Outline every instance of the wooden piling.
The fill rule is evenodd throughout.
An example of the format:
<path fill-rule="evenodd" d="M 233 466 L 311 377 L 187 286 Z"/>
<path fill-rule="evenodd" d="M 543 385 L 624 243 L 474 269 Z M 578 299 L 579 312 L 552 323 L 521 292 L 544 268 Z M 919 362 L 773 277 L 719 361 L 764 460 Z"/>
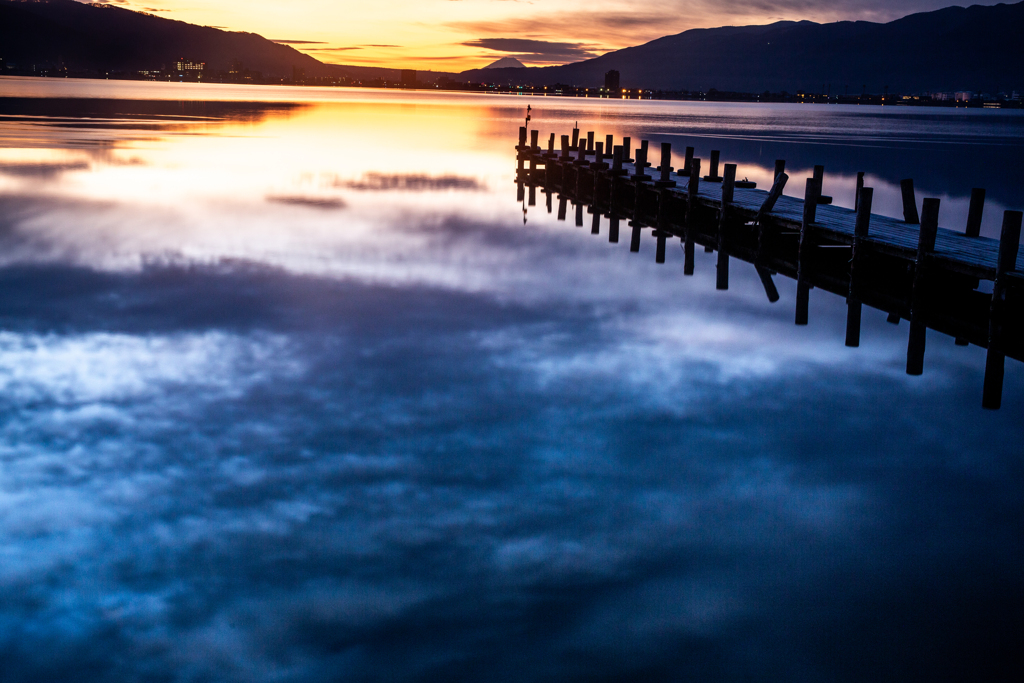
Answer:
<path fill-rule="evenodd" d="M 687 190 L 687 202 L 685 222 L 684 261 L 684 275 L 692 276 L 694 272 L 694 237 L 696 229 L 696 211 L 699 186 L 701 161 L 698 157 L 691 160 L 691 173 Z"/>
<path fill-rule="evenodd" d="M 911 224 L 919 224 L 920 221 L 917 207 L 913 179 L 904 179 L 900 181 L 903 205 L 904 222 Z"/>
<path fill-rule="evenodd" d="M 609 243 L 617 243 L 619 239 L 619 217 L 613 213 L 609 220 Z"/>
<path fill-rule="evenodd" d="M 536 206 L 536 185 L 530 184 L 528 191 L 528 206 Z"/>
<path fill-rule="evenodd" d="M 565 160 L 570 159 L 570 152 L 569 135 L 560 135 L 561 149 L 561 154 L 560 159 Z"/>
<path fill-rule="evenodd" d="M 729 272 L 729 258 L 726 245 L 728 212 L 733 201 L 736 176 L 736 164 L 725 164 L 724 177 L 722 186 L 721 207 L 719 215 L 718 238 L 718 252 L 716 286 L 717 290 L 728 290 Z"/>
<path fill-rule="evenodd" d="M 531 151 L 536 152 L 540 150 L 539 143 L 539 131 L 535 129 L 531 131 Z"/>
<path fill-rule="evenodd" d="M 779 176 L 783 174 L 785 170 L 786 162 L 784 159 L 777 159 L 775 162 L 774 174 L 773 179 L 777 180 Z"/>
<path fill-rule="evenodd" d="M 710 160 L 709 174 L 703 177 L 705 181 L 714 182 L 721 182 L 723 178 L 718 175 L 718 173 L 720 154 L 720 150 L 712 150 Z"/>
<path fill-rule="evenodd" d="M 624 137 L 622 146 L 623 148 L 623 159 L 624 163 L 633 163 L 631 148 L 631 137 Z"/>
<path fill-rule="evenodd" d="M 594 154 L 594 142 L 595 134 L 592 130 L 587 133 L 587 154 Z"/>
<path fill-rule="evenodd" d="M 583 227 L 583 203 L 576 199 L 575 222 L 576 227 Z"/>
<path fill-rule="evenodd" d="M 518 151 L 522 151 L 527 149 L 527 129 L 524 125 L 519 128 L 519 142 L 517 148 Z"/>
<path fill-rule="evenodd" d="M 854 211 L 858 210 L 860 201 L 860 196 L 864 186 L 864 172 L 858 172 L 857 176 L 855 194 Z"/>
<path fill-rule="evenodd" d="M 679 176 L 688 178 L 689 177 L 695 150 L 694 147 L 687 146 L 685 151 L 684 166 L 677 173 Z"/>
<path fill-rule="evenodd" d="M 614 146 L 614 135 L 606 135 L 605 142 L 605 149 L 610 151 Z"/>
<path fill-rule="evenodd" d="M 797 306 L 795 320 L 796 325 L 808 325 L 809 292 L 810 288 L 806 281 L 807 262 L 810 256 L 810 226 L 814 223 L 816 216 L 817 199 L 821 191 L 821 186 L 816 177 L 807 178 L 805 186 L 805 195 L 803 207 L 803 214 L 799 238 L 797 272 Z M 819 175 L 818 167 L 815 167 L 815 176 Z"/>
<path fill-rule="evenodd" d="M 656 187 L 661 188 L 675 187 L 677 183 L 669 178 L 672 171 L 671 160 L 671 143 L 665 142 L 661 144 L 661 165 L 657 168 L 660 172 L 660 179 L 656 181 Z"/>
<path fill-rule="evenodd" d="M 579 129 L 574 127 L 572 131 L 572 142 L 570 147 L 571 151 L 577 151 L 579 144 L 579 136 L 580 132 Z"/>
<path fill-rule="evenodd" d="M 560 195 L 558 207 L 557 220 L 562 221 L 566 220 L 567 208 L 567 198 Z"/>
<path fill-rule="evenodd" d="M 940 200 L 936 198 L 927 198 L 923 201 L 917 258 L 912 289 L 910 327 L 907 362 L 907 374 L 917 376 L 923 374 L 926 334 L 927 330 L 924 307 L 925 298 L 923 289 L 929 260 L 934 249 L 937 231 Z"/>
<path fill-rule="evenodd" d="M 965 234 L 970 237 L 978 237 L 980 233 L 986 193 L 985 188 L 972 188 L 968 216 Z"/>
<path fill-rule="evenodd" d="M 591 208 L 593 214 L 591 235 L 600 235 L 600 221 L 601 215 L 600 211 L 596 209 L 596 206 Z"/>
<path fill-rule="evenodd" d="M 873 199 L 873 188 L 859 187 L 857 195 L 857 210 L 850 264 L 850 282 L 847 300 L 848 309 L 847 316 L 846 347 L 859 347 L 861 324 L 861 311 L 862 305 L 857 295 L 855 284 L 863 261 L 863 242 L 868 238 L 870 226 L 870 218 Z"/>
<path fill-rule="evenodd" d="M 642 227 L 637 223 L 633 223 L 630 248 L 630 252 L 635 253 L 639 252 L 640 247 L 641 233 Z"/>
<path fill-rule="evenodd" d="M 768 299 L 770 303 L 775 303 L 780 300 L 780 296 L 776 287 L 772 279 L 772 272 L 765 268 L 760 266 L 755 266 L 755 269 L 760 279 Z"/>
<path fill-rule="evenodd" d="M 1001 405 L 1005 355 L 1003 344 L 1004 309 L 1008 287 L 1008 274 L 1014 271 L 1018 254 L 1022 223 L 1022 211 L 1005 211 L 1001 231 L 995 278 L 990 308 L 989 331 L 989 348 L 987 357 L 983 398 L 983 407 L 989 409 L 998 409 Z"/>

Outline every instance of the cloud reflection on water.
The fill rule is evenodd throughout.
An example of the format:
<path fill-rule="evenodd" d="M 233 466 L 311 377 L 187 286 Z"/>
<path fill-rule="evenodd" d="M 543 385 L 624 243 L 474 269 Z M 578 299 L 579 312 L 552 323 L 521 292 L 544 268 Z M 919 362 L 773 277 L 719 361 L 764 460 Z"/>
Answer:
<path fill-rule="evenodd" d="M 752 271 L 735 268 L 729 293 L 715 292 L 712 259 L 700 253 L 695 278 L 681 278 L 681 256 L 657 267 L 648 241 L 637 256 L 534 210 L 522 227 L 507 147 L 517 121 L 495 108 L 448 109 L 482 127 L 465 136 L 449 121 L 426 133 L 437 112 L 384 107 L 383 120 L 414 122 L 419 133 L 401 136 L 401 154 L 360 142 L 354 159 L 333 162 L 354 139 L 355 116 L 344 107 L 312 107 L 246 131 L 230 125 L 192 137 L 127 138 L 114 152 L 145 159 L 129 178 L 101 163 L 2 190 L 0 305 L 0 651 L 6 678 L 284 680 L 482 680 L 508 670 L 518 680 L 741 680 L 934 678 L 965 669 L 982 676 L 1013 656 L 1021 603 L 1020 405 L 1024 405 L 1024 372 L 1010 363 L 1003 412 L 977 410 L 983 355 L 931 336 L 925 377 L 904 376 L 905 332 L 865 311 L 863 348 L 842 347 L 843 302 L 814 293 L 811 328 L 792 327 L 792 287 L 781 281 L 782 303 L 769 306 Z M 473 178 L 477 187 L 361 190 L 334 182 L 371 177 Z M 277 191 L 288 197 L 338 197 L 348 208 L 329 212 L 264 200 Z M 478 118 L 507 134 L 492 145 Z"/>

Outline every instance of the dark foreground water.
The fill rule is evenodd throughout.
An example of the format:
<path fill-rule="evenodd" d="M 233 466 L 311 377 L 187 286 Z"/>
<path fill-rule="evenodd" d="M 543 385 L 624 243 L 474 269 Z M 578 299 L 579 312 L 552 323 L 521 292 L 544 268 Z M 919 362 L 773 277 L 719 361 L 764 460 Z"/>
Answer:
<path fill-rule="evenodd" d="M 1002 411 L 980 409 L 985 353 L 930 331 L 923 378 L 904 374 L 907 330 L 866 309 L 861 348 L 844 348 L 845 301 L 812 291 L 810 327 L 793 326 L 794 284 L 779 278 L 782 301 L 769 305 L 751 266 L 734 264 L 729 292 L 715 292 L 714 255 L 698 254 L 696 277 L 683 279 L 681 249 L 657 266 L 650 240 L 638 256 L 544 212 L 515 202 L 515 134 L 527 102 L 543 135 L 572 127 L 694 146 L 703 158 L 713 146 L 763 188 L 779 156 L 796 179 L 825 163 L 825 193 L 850 206 L 856 171 L 868 171 L 878 213 L 899 214 L 899 178 L 913 176 L 922 195 L 942 197 L 941 225 L 962 227 L 971 186 L 989 189 L 983 233 L 997 234 L 1002 208 L 1021 208 L 1024 117 L 1009 112 L 652 103 L 8 79 L 0 89 L 0 681 L 799 681 L 1016 680 L 1024 668 L 1024 367 L 1008 360 Z"/>

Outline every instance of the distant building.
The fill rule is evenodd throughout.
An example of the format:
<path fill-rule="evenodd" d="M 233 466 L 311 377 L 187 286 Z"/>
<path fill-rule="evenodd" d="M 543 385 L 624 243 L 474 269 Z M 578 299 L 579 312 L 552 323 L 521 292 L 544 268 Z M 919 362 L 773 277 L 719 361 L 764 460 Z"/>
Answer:
<path fill-rule="evenodd" d="M 206 66 L 204 62 L 193 61 L 183 58 L 179 58 L 176 63 L 176 71 L 179 78 L 184 79 L 190 79 L 201 80 Z"/>
<path fill-rule="evenodd" d="M 417 74 L 416 70 L 401 70 L 401 75 L 400 75 L 402 87 L 416 87 L 417 81 Z"/>
<path fill-rule="evenodd" d="M 955 93 L 955 100 L 958 102 L 970 102 L 973 98 L 975 94 L 971 91 L 959 91 Z"/>
<path fill-rule="evenodd" d="M 300 67 L 293 66 L 292 71 L 292 83 L 296 84 L 305 83 L 305 78 L 304 69 Z"/>
<path fill-rule="evenodd" d="M 616 70 L 611 70 L 605 73 L 605 89 L 611 92 L 618 92 L 620 89 L 620 73 Z"/>

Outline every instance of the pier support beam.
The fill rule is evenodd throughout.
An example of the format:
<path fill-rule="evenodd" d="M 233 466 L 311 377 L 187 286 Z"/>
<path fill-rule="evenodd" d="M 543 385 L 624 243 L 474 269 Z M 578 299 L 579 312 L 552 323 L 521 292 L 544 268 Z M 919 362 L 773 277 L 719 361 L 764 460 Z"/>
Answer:
<path fill-rule="evenodd" d="M 701 160 L 695 157 L 691 163 L 691 172 L 687 190 L 687 203 L 685 223 L 684 258 L 684 276 L 692 276 L 694 272 L 694 240 L 696 228 L 696 218 L 697 200 L 699 188 Z"/>
<path fill-rule="evenodd" d="M 733 201 L 736 175 L 736 164 L 726 164 L 722 187 L 721 202 L 718 231 L 718 255 L 717 266 L 716 289 L 721 291 L 728 290 L 729 274 L 729 258 L 727 250 L 727 228 L 728 214 Z"/>
<path fill-rule="evenodd" d="M 1002 394 L 1005 354 L 1003 350 L 1003 331 L 1005 302 L 1007 293 L 1007 274 L 1014 270 L 1018 253 L 1022 222 L 1022 211 L 1005 211 L 1001 231 L 996 272 L 990 310 L 988 354 L 986 360 L 985 380 L 983 394 L 983 407 L 987 409 L 1000 409 Z"/>
<path fill-rule="evenodd" d="M 850 347 L 858 347 L 860 340 L 862 306 L 858 296 L 856 283 L 863 265 L 864 257 L 862 253 L 864 244 L 869 234 L 871 209 L 873 201 L 873 188 L 867 187 L 860 187 L 857 196 L 857 210 L 850 267 L 850 285 L 847 300 L 848 309 L 845 346 Z"/>
<path fill-rule="evenodd" d="M 904 179 L 900 181 L 903 205 L 904 221 L 911 224 L 919 224 L 920 221 L 917 207 L 913 179 Z"/>
<path fill-rule="evenodd" d="M 934 249 L 937 231 L 940 200 L 935 198 L 926 198 L 923 202 L 917 259 L 912 292 L 910 328 L 908 347 L 907 375 L 921 375 L 923 371 L 926 335 L 924 286 L 929 262 Z"/>
<path fill-rule="evenodd" d="M 968 216 L 965 234 L 970 237 L 979 237 L 980 231 L 984 207 L 986 192 L 985 188 L 972 188 Z"/>
<path fill-rule="evenodd" d="M 805 194 L 802 220 L 799 239 L 797 271 L 797 303 L 795 321 L 796 325 L 808 325 L 809 296 L 810 286 L 806 281 L 811 245 L 810 229 L 816 217 L 817 200 L 821 191 L 821 186 L 815 177 L 807 179 L 805 186 Z M 815 170 L 817 176 L 817 166 Z"/>

